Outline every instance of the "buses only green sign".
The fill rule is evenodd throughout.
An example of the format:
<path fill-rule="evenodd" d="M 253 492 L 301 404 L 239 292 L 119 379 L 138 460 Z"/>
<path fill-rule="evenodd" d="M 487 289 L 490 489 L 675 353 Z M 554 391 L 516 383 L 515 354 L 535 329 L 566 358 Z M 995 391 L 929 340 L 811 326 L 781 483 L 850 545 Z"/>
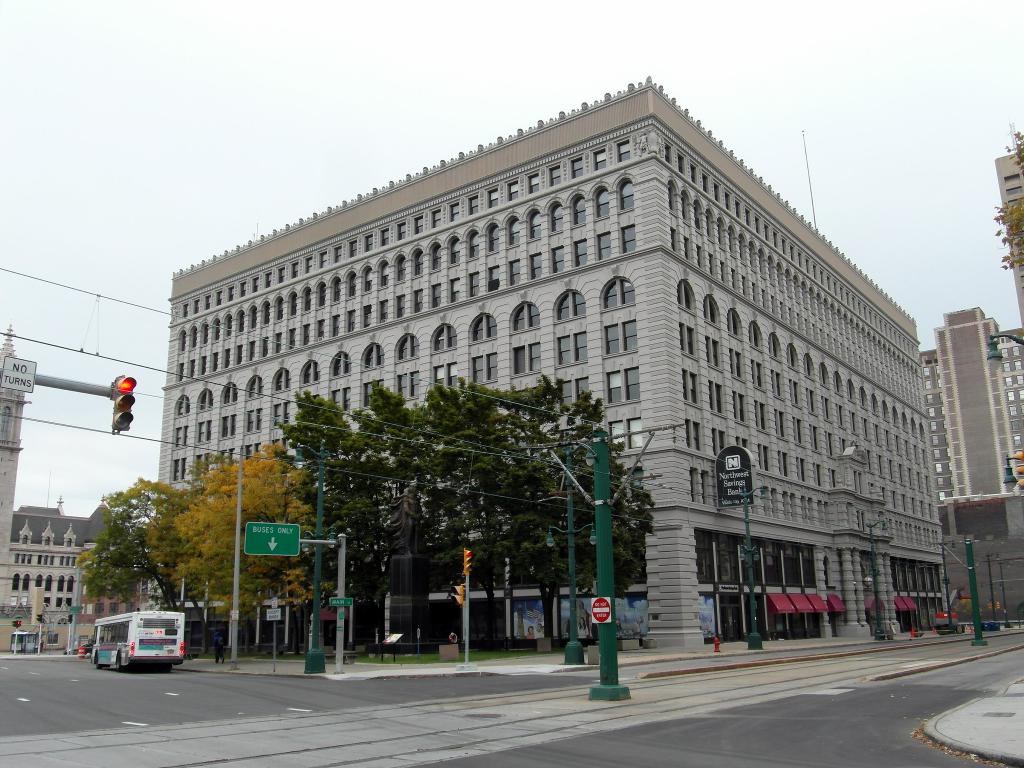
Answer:
<path fill-rule="evenodd" d="M 244 551 L 247 555 L 270 556 L 284 556 L 289 557 L 298 556 L 300 551 L 300 526 L 296 524 L 260 522 L 247 522 L 245 532 Z"/>

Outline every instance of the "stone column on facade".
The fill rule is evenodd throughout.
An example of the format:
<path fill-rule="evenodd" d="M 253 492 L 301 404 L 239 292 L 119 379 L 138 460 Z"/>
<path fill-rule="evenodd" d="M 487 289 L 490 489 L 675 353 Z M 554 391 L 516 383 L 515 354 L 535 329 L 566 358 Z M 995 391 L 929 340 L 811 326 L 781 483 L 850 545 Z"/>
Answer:
<path fill-rule="evenodd" d="M 890 557 L 889 553 L 879 553 L 879 574 L 881 581 L 881 588 L 882 598 L 885 604 L 883 617 L 886 622 L 893 623 L 897 620 L 895 609 L 895 592 L 892 580 Z"/>
<path fill-rule="evenodd" d="M 647 589 L 649 620 L 648 641 L 660 647 L 703 648 L 704 642 L 698 616 L 696 555 L 693 529 L 691 525 L 678 519 L 658 520 L 659 514 L 655 512 L 654 531 L 647 538 Z"/>
<path fill-rule="evenodd" d="M 856 596 L 854 588 L 854 578 L 852 561 L 850 549 L 842 546 L 839 550 L 840 562 L 840 586 L 845 606 L 845 613 L 843 618 L 844 628 L 857 626 L 856 601 Z"/>
<path fill-rule="evenodd" d="M 816 591 L 823 601 L 827 601 L 827 591 L 828 575 L 825 569 L 825 550 L 820 546 L 814 546 L 813 550 L 814 554 Z M 822 622 L 822 637 L 827 638 L 833 637 L 831 622 L 828 619 L 828 613 L 826 612 L 820 617 Z"/>
<path fill-rule="evenodd" d="M 855 548 L 851 548 L 851 558 L 853 566 L 853 584 L 855 595 L 855 611 L 857 624 L 861 626 L 865 625 L 865 612 L 864 587 L 863 580 L 864 576 L 859 551 Z"/>

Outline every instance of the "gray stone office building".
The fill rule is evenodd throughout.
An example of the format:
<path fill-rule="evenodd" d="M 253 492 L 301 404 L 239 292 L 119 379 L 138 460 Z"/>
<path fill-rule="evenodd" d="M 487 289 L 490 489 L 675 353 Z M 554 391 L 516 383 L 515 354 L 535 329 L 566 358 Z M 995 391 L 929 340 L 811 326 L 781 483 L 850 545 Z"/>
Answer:
<path fill-rule="evenodd" d="M 567 401 L 588 388 L 605 400 L 610 429 L 637 446 L 643 429 L 659 428 L 644 463 L 656 502 L 654 530 L 647 543 L 647 633 L 663 645 L 695 645 L 716 632 L 727 639 L 743 636 L 748 626 L 738 551 L 743 512 L 715 508 L 713 457 L 725 444 L 747 446 L 769 495 L 752 506 L 753 532 L 763 550 L 756 577 L 761 628 L 770 636 L 866 634 L 871 611 L 925 625 L 938 603 L 938 526 L 918 369 L 916 329 L 913 320 L 721 142 L 649 80 L 390 183 L 174 274 L 160 479 L 180 483 L 197 457 L 217 450 L 247 454 L 282 435 L 276 425 L 290 416 L 287 398 L 306 388 L 349 408 L 360 406 L 374 381 L 416 399 L 433 383 L 454 384 L 459 377 L 501 387 L 527 386 L 542 372 L 562 380 Z M 888 527 L 878 529 L 880 606 L 873 602 L 867 523 L 885 517 Z M 892 563 L 904 564 L 920 577 L 902 590 L 891 579 Z"/>

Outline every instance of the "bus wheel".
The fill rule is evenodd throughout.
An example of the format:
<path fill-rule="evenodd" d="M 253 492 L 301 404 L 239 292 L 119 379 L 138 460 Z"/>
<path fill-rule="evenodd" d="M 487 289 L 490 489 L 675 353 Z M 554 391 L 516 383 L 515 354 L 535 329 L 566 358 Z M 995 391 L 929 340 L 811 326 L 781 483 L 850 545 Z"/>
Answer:
<path fill-rule="evenodd" d="M 92 662 L 97 670 L 98 669 L 101 668 L 101 664 L 99 662 L 98 652 L 94 650 L 92 658 Z"/>
<path fill-rule="evenodd" d="M 169 663 L 160 665 L 159 670 L 160 673 L 171 673 L 173 665 Z"/>

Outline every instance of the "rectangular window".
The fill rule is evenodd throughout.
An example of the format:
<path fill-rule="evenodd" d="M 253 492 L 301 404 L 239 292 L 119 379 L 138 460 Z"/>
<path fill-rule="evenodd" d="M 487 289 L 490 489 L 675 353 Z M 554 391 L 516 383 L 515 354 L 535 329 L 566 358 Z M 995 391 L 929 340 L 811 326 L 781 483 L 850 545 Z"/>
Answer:
<path fill-rule="evenodd" d="M 565 262 L 564 247 L 560 246 L 551 250 L 551 273 L 556 274 L 565 270 Z"/>
<path fill-rule="evenodd" d="M 469 215 L 473 215 L 479 212 L 479 195 L 474 195 L 468 198 L 468 211 Z"/>
<path fill-rule="evenodd" d="M 576 178 L 582 175 L 584 169 L 582 157 L 572 158 L 570 162 L 570 178 Z"/>
<path fill-rule="evenodd" d="M 441 209 L 436 209 L 431 212 L 431 224 L 432 228 L 436 228 L 440 226 L 441 222 Z"/>
<path fill-rule="evenodd" d="M 488 284 L 487 288 L 488 292 L 500 289 L 500 265 L 494 265 L 490 267 L 489 266 L 487 275 L 488 279 Z"/>
<path fill-rule="evenodd" d="M 603 260 L 611 257 L 611 234 L 608 232 L 597 234 L 597 254 L 598 260 Z"/>
<path fill-rule="evenodd" d="M 560 164 L 549 168 L 549 186 L 555 186 L 561 183 L 561 179 L 562 173 Z"/>
<path fill-rule="evenodd" d="M 635 367 L 624 370 L 626 388 L 625 395 L 627 400 L 635 400 L 640 398 L 640 385 L 639 368 Z"/>
<path fill-rule="evenodd" d="M 604 338 L 605 354 L 618 354 L 621 350 L 619 328 L 618 324 L 613 324 L 604 327 Z"/>
<path fill-rule="evenodd" d="M 635 226 L 633 225 L 621 228 L 621 239 L 622 253 L 630 253 L 635 251 L 636 245 L 636 239 Z"/>
<path fill-rule="evenodd" d="M 622 345 L 624 351 L 635 351 L 638 345 L 637 340 L 636 320 L 631 320 L 622 323 Z"/>
<path fill-rule="evenodd" d="M 371 326 L 373 308 L 372 305 L 364 305 L 362 309 L 362 322 L 361 327 L 364 328 Z"/>
<path fill-rule="evenodd" d="M 607 166 L 607 151 L 604 149 L 600 149 L 593 152 L 593 170 L 601 170 Z"/>
<path fill-rule="evenodd" d="M 488 208 L 493 208 L 499 204 L 499 191 L 496 187 L 487 191 Z"/>
<path fill-rule="evenodd" d="M 682 371 L 682 381 L 683 387 L 682 396 L 685 401 L 696 404 L 697 402 L 697 375 L 684 369 Z"/>
<path fill-rule="evenodd" d="M 469 296 L 474 297 L 478 295 L 480 291 L 480 272 L 474 272 L 469 274 L 468 278 L 469 280 L 468 286 Z"/>
<path fill-rule="evenodd" d="M 573 243 L 573 250 L 574 266 L 578 267 L 587 264 L 587 240 L 580 240 Z"/>
<path fill-rule="evenodd" d="M 419 215 L 414 218 L 413 226 L 414 234 L 421 234 L 424 230 L 424 219 L 423 215 Z"/>
<path fill-rule="evenodd" d="M 623 398 L 622 387 L 622 373 L 617 372 L 610 372 L 606 374 L 606 399 L 608 403 L 616 403 L 621 402 Z"/>
<path fill-rule="evenodd" d="M 452 222 L 458 220 L 460 213 L 460 205 L 457 201 L 449 204 L 449 221 Z"/>
<path fill-rule="evenodd" d="M 407 232 L 407 222 L 399 222 L 397 225 L 397 240 L 401 241 L 405 239 Z"/>
<path fill-rule="evenodd" d="M 528 176 L 528 194 L 534 194 L 540 190 L 540 173 L 533 173 Z"/>
<path fill-rule="evenodd" d="M 520 281 L 520 260 L 516 259 L 509 262 L 507 266 L 508 280 L 508 285 L 511 286 L 517 285 Z"/>
<path fill-rule="evenodd" d="M 620 142 L 616 145 L 618 162 L 628 161 L 631 156 L 630 140 Z"/>
<path fill-rule="evenodd" d="M 680 348 L 685 355 L 695 356 L 695 332 L 693 328 L 680 322 L 679 329 Z"/>
<path fill-rule="evenodd" d="M 517 375 L 526 373 L 526 346 L 520 346 L 513 348 L 513 375 Z"/>
<path fill-rule="evenodd" d="M 538 278 L 542 275 L 542 257 L 540 253 L 529 255 L 529 276 L 531 280 Z"/>
<path fill-rule="evenodd" d="M 382 247 L 390 243 L 390 230 L 387 228 L 382 228 L 379 233 L 379 240 Z"/>
<path fill-rule="evenodd" d="M 497 379 L 498 359 L 497 353 L 489 353 L 486 357 L 486 368 L 485 372 L 487 381 L 494 381 Z"/>
<path fill-rule="evenodd" d="M 406 310 L 406 295 L 398 295 L 395 300 L 395 314 L 396 318 L 401 318 L 405 316 Z"/>
<path fill-rule="evenodd" d="M 423 311 L 423 289 L 415 289 L 413 295 L 413 312 L 416 313 Z"/>
<path fill-rule="evenodd" d="M 364 240 L 364 252 L 368 252 L 372 250 L 373 246 L 373 233 L 365 235 Z"/>
<path fill-rule="evenodd" d="M 460 278 L 454 278 L 449 280 L 449 303 L 453 303 L 459 301 L 460 297 Z"/>
<path fill-rule="evenodd" d="M 389 301 L 385 299 L 379 301 L 378 306 L 377 318 L 378 322 L 385 322 L 388 318 L 388 309 Z"/>
<path fill-rule="evenodd" d="M 558 365 L 565 365 L 572 362 L 572 343 L 571 335 L 566 335 L 557 338 L 557 348 L 556 352 Z"/>
<path fill-rule="evenodd" d="M 519 184 L 518 180 L 514 180 L 507 183 L 507 201 L 513 201 L 519 198 Z"/>
<path fill-rule="evenodd" d="M 441 303 L 441 284 L 434 284 L 430 286 L 430 307 L 435 308 L 439 307 Z"/>
<path fill-rule="evenodd" d="M 587 335 L 585 331 L 574 334 L 574 354 L 576 362 L 585 362 L 588 360 L 587 347 Z"/>

